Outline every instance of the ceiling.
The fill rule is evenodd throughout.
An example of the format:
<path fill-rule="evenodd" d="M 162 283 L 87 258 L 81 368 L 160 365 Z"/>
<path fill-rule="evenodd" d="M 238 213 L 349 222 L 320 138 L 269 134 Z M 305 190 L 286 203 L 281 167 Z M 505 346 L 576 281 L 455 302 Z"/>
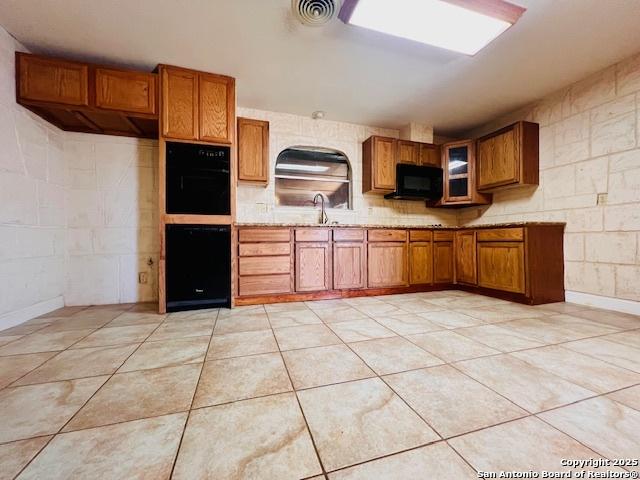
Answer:
<path fill-rule="evenodd" d="M 308 115 L 315 110 L 326 110 L 326 119 L 397 128 L 412 121 L 432 125 L 438 133 L 448 135 L 465 131 L 535 100 L 639 51 L 640 0 L 512 0 L 528 9 L 518 23 L 473 58 L 344 24 L 336 19 L 324 27 L 305 27 L 292 18 L 290 0 L 0 0 L 0 24 L 32 51 L 151 70 L 160 62 L 236 76 L 239 106 Z"/>

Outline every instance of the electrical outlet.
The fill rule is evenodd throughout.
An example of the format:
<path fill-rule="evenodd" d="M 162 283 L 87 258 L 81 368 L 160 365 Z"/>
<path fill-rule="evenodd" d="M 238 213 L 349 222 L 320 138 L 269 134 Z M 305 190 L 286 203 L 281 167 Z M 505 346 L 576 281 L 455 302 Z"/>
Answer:
<path fill-rule="evenodd" d="M 145 272 L 140 272 L 139 275 L 139 283 L 142 284 L 147 284 L 148 282 L 148 274 Z"/>
<path fill-rule="evenodd" d="M 607 203 L 607 197 L 608 197 L 607 193 L 599 193 L 597 196 L 597 205 L 606 205 Z"/>

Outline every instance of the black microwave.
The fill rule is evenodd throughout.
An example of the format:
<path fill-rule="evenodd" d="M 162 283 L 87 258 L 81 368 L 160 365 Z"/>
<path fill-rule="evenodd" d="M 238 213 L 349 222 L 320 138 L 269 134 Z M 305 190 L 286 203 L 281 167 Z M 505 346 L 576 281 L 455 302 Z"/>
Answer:
<path fill-rule="evenodd" d="M 230 148 L 223 146 L 215 146 L 174 142 L 167 142 L 166 147 L 166 213 L 174 214 L 230 215 L 230 190 L 231 186 L 230 169 Z"/>
<path fill-rule="evenodd" d="M 443 172 L 442 168 L 433 166 L 422 166 L 411 164 L 406 164 L 398 163 L 396 166 L 396 191 L 385 195 L 386 199 L 427 200 L 437 200 L 441 198 L 443 193 Z"/>

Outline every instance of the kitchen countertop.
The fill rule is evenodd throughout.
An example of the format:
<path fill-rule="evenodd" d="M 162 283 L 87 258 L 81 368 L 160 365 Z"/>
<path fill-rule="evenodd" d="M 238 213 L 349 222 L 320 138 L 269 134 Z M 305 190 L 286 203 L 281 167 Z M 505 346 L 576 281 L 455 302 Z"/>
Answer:
<path fill-rule="evenodd" d="M 437 229 L 454 230 L 471 229 L 494 228 L 501 228 L 529 226 L 543 225 L 548 226 L 564 226 L 565 222 L 513 222 L 459 226 L 431 225 L 390 225 L 368 224 L 327 224 L 289 223 L 250 223 L 238 222 L 233 225 L 240 228 L 247 227 L 279 227 L 283 228 L 290 227 L 297 227 L 301 228 L 306 227 L 343 228 L 364 228 L 371 229 L 375 228 L 386 229 Z"/>

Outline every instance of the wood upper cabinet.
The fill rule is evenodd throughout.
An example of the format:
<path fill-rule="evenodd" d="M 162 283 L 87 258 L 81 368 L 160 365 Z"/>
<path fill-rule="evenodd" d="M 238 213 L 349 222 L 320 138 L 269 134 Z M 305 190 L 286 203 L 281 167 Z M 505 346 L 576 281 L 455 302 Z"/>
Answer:
<path fill-rule="evenodd" d="M 419 241 L 409 243 L 409 273 L 410 277 L 409 282 L 412 285 L 429 284 L 433 282 L 433 249 L 432 242 L 428 241 Z"/>
<path fill-rule="evenodd" d="M 517 293 L 525 293 L 525 274 L 524 251 L 524 242 L 478 242 L 477 246 L 478 250 L 478 284 L 482 287 Z"/>
<path fill-rule="evenodd" d="M 215 143 L 232 143 L 235 118 L 235 83 L 234 78 L 163 65 L 160 69 L 161 73 L 162 109 L 161 115 L 162 129 L 162 135 L 167 138 L 205 141 Z"/>
<path fill-rule="evenodd" d="M 462 207 L 472 205 L 479 205 L 491 203 L 491 195 L 483 194 L 478 192 L 476 186 L 475 159 L 475 142 L 471 140 L 464 140 L 443 144 L 442 149 L 442 162 L 444 187 L 442 199 L 435 204 L 435 206 L 455 206 Z"/>
<path fill-rule="evenodd" d="M 304 292 L 328 290 L 331 289 L 331 255 L 330 244 L 327 242 L 301 242 L 295 244 L 295 288 L 297 292 Z"/>
<path fill-rule="evenodd" d="M 434 283 L 452 283 L 454 280 L 454 250 L 453 241 L 434 241 L 433 243 Z"/>
<path fill-rule="evenodd" d="M 162 135 L 167 138 L 187 140 L 198 140 L 198 77 L 197 72 L 179 68 L 162 66 L 161 71 L 162 111 L 161 113 Z"/>
<path fill-rule="evenodd" d="M 377 136 L 372 136 L 363 143 L 363 193 L 388 193 L 395 190 L 396 184 L 395 174 L 397 150 L 397 139 Z"/>
<path fill-rule="evenodd" d="M 157 113 L 156 101 L 157 95 L 157 78 L 155 74 L 114 69 L 96 68 L 95 73 L 95 84 L 96 106 L 105 109 L 132 112 L 153 115 Z"/>
<path fill-rule="evenodd" d="M 367 261 L 368 267 L 368 287 L 391 287 L 404 286 L 408 285 L 408 267 L 407 242 L 375 242 L 373 243 L 368 243 Z"/>
<path fill-rule="evenodd" d="M 441 162 L 440 148 L 438 145 L 422 143 L 421 142 L 419 150 L 419 164 L 423 166 L 434 166 L 441 167 Z"/>
<path fill-rule="evenodd" d="M 217 143 L 232 143 L 235 119 L 235 82 L 233 78 L 225 76 L 206 73 L 198 73 L 199 81 L 199 102 L 198 106 L 199 116 L 199 140 Z"/>
<path fill-rule="evenodd" d="M 535 123 L 520 121 L 477 140 L 478 155 L 477 164 L 477 188 L 481 191 L 493 191 L 520 185 L 537 185 L 539 181 L 539 126 Z"/>
<path fill-rule="evenodd" d="M 420 144 L 415 142 L 403 140 L 397 140 L 397 162 L 400 163 L 410 164 L 414 164 L 418 165 L 420 162 Z"/>
<path fill-rule="evenodd" d="M 365 244 L 361 242 L 335 242 L 333 245 L 333 289 L 357 289 L 366 287 L 366 253 Z"/>
<path fill-rule="evenodd" d="M 19 101 L 28 102 L 40 102 L 79 106 L 89 106 L 89 69 L 87 64 L 62 60 L 34 55 L 17 53 L 16 58 L 17 67 L 16 71 L 17 77 L 17 96 Z"/>
<path fill-rule="evenodd" d="M 455 238 L 455 252 L 456 274 L 456 282 L 474 285 L 477 283 L 476 236 L 475 231 L 457 231 Z"/>
<path fill-rule="evenodd" d="M 237 126 L 238 144 L 238 180 L 267 185 L 269 174 L 269 122 L 244 118 L 238 118 Z"/>

